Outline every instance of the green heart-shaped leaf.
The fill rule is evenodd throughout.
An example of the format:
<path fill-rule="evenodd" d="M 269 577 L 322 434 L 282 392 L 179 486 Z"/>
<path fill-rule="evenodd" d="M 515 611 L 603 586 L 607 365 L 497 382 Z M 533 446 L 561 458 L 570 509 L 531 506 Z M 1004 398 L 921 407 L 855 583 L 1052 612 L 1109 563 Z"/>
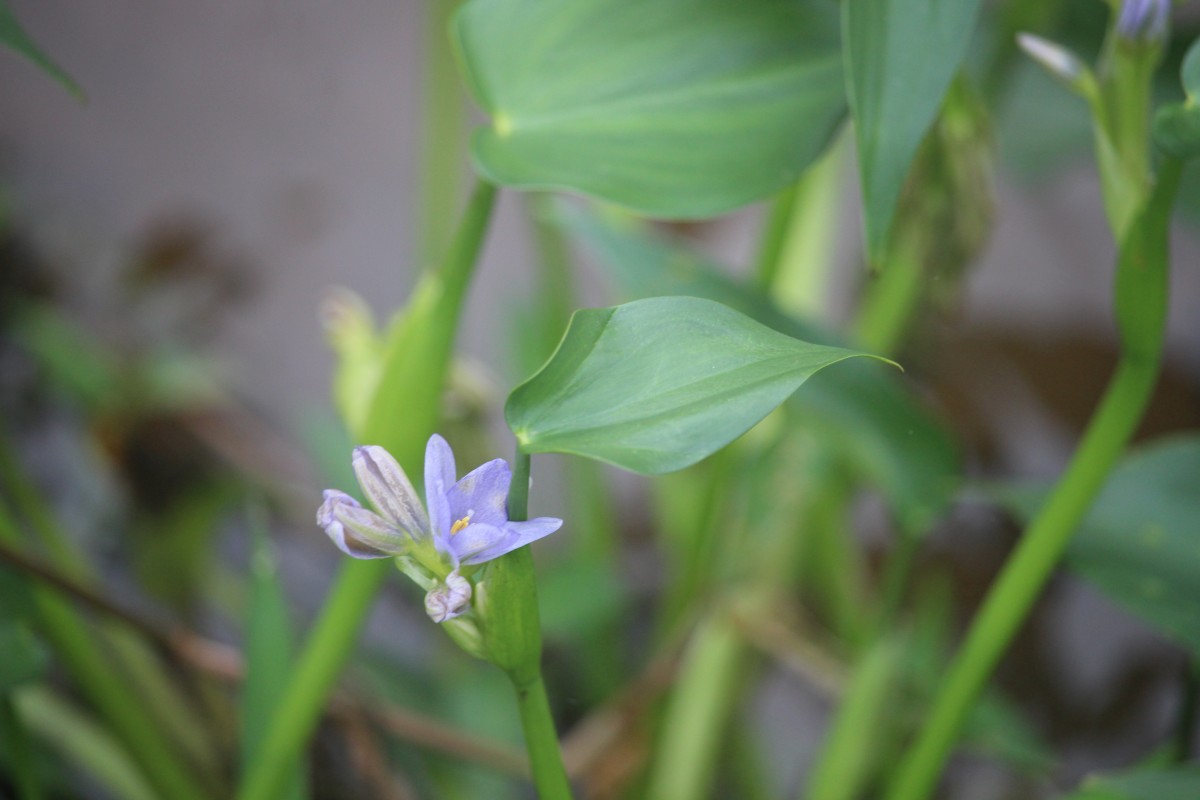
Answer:
<path fill-rule="evenodd" d="M 729 443 L 772 411 L 819 369 L 863 353 L 804 342 L 776 332 L 717 302 L 690 297 L 659 297 L 614 307 L 575 312 L 557 351 L 538 373 L 512 392 L 506 406 L 506 418 L 524 452 L 562 452 L 585 456 L 645 474 L 659 474 L 688 467 Z"/>
<path fill-rule="evenodd" d="M 529 0 L 473 0 L 459 13 L 454 30 L 469 85 L 493 121 L 474 135 L 472 150 L 476 166 L 489 180 L 514 187 L 567 189 L 598 197 L 652 216 L 682 218 L 710 216 L 765 197 L 792 182 L 822 150 L 845 111 L 835 5 L 824 0 Z"/>
<path fill-rule="evenodd" d="M 923 533 L 955 494 L 960 472 L 958 452 L 949 431 L 898 376 L 863 362 L 851 362 L 829 374 L 792 399 L 799 420 L 817 436 L 831 441 L 868 480 L 883 491 L 905 530 L 915 535 Z M 780 311 L 764 294 L 727 276 L 728 271 L 675 242 L 651 234 L 646 225 L 629 220 L 603 219 L 562 204 L 557 220 L 593 252 L 627 297 L 686 295 L 720 302 L 787 336 L 836 345 L 829 335 Z"/>

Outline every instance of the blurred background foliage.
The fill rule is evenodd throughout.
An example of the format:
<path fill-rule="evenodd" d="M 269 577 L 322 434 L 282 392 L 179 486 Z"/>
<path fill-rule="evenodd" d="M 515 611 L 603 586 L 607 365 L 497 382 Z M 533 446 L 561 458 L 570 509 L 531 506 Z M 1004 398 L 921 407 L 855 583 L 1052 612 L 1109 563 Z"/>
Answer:
<path fill-rule="evenodd" d="M 958 635 L 1047 485 L 1010 480 L 1051 475 L 1086 420 L 1117 351 L 1106 319 L 1057 328 L 1025 324 L 1021 307 L 997 309 L 973 323 L 968 289 L 995 235 L 1021 235 L 1003 222 L 1011 204 L 1075 177 L 1092 152 L 1088 109 L 1016 51 L 1013 34 L 1031 29 L 1088 57 L 1100 51 L 1106 17 L 1092 0 L 989 2 L 936 124 L 922 141 L 897 213 L 925 290 L 899 318 L 869 312 L 881 292 L 858 254 L 830 274 L 769 274 L 744 231 L 807 202 L 825 208 L 815 256 L 793 241 L 783 259 L 797 265 L 826 257 L 857 225 L 847 143 L 838 144 L 774 207 L 705 222 L 648 223 L 603 204 L 531 191 L 503 220 L 504 259 L 532 262 L 518 301 L 497 304 L 463 349 L 502 357 L 455 360 L 440 412 L 461 464 L 482 462 L 510 446 L 496 431 L 504 394 L 552 353 L 573 308 L 679 293 L 720 301 L 781 332 L 819 343 L 856 340 L 905 364 L 903 376 L 853 362 L 829 370 L 732 446 L 688 470 L 643 482 L 594 464 L 552 457 L 538 468 L 535 502 L 568 519 L 569 534 L 537 551 L 548 676 L 568 768 L 586 797 L 874 797 L 921 719 Z M 205 217 L 162 215 L 98 266 L 88 249 L 47 246 L 46 226 L 22 203 L 22 180 L 8 180 L 0 166 L 0 436 L 0 792 L 17 797 L 229 797 L 242 764 L 253 762 L 300 642 L 330 581 L 332 551 L 310 521 L 323 485 L 349 489 L 349 434 L 324 399 L 272 397 L 252 388 L 224 331 L 255 311 L 274 279 Z M 1195 331 L 1175 339 L 1139 438 L 1146 442 L 1114 475 L 1059 575 L 973 715 L 944 789 L 948 798 L 1064 797 L 1087 775 L 1196 756 L 1196 503 L 1200 368 Z M 502 676 L 456 651 L 425 624 L 418 593 L 389 580 L 359 650 L 323 716 L 307 760 L 294 766 L 288 797 L 515 798 L 531 796 L 516 717 Z M 357 344 L 402 356 L 403 321 L 375 301 L 379 329 L 347 331 L 367 310 L 350 294 L 327 297 L 321 314 L 344 371 Z M 431 46 L 423 75 L 422 124 L 462 135 L 467 97 L 443 51 Z M 1188 798 L 1196 783 L 1177 771 L 1090 779 L 1076 798 Z M 1157 85 L 1163 100 L 1179 100 L 1179 60 L 1200 31 L 1195 7 L 1179 7 Z M 424 211 L 459 207 L 463 164 L 427 149 Z M 403 258 L 377 267 L 388 280 L 446 248 L 446 220 L 427 221 Z M 1187 171 L 1178 209 L 1188 226 L 1200 223 L 1200 169 Z M 1058 247 L 1105 254 L 1104 287 L 1112 251 L 1070 229 L 1053 232 Z M 451 3 L 410 4 L 405 13 L 443 31 Z M 282 346 L 279 355 L 329 380 L 329 358 Z M 287 324 L 317 329 L 316 295 Z M 29 46 L 23 51 L 77 93 L 68 76 Z M 505 175 L 509 153 L 488 151 L 484 170 Z M 0 141 L 5 160 L 22 156 L 16 134 Z M 1195 259 L 1176 266 L 1195 295 Z M 824 771 L 811 769 L 823 748 L 840 752 Z M 334 399 L 353 420 L 354 393 L 336 393 Z M 869 740 L 838 735 L 850 717 Z M 1195 255 L 1194 228 L 1180 226 L 1187 254 Z"/>

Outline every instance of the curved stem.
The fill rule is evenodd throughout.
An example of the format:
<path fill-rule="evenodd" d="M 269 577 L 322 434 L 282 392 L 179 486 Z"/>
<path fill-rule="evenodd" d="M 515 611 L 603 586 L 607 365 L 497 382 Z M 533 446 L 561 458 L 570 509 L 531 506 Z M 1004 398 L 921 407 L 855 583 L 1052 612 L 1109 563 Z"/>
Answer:
<path fill-rule="evenodd" d="M 942 685 L 924 730 L 903 763 L 888 795 L 888 800 L 921 800 L 932 791 L 969 710 L 1037 598 L 1074 533 L 1136 429 L 1153 392 L 1159 372 L 1166 301 L 1167 241 L 1170 213 L 1179 180 L 1178 162 L 1168 162 L 1160 172 L 1159 185 L 1128 233 L 1118 266 L 1117 310 L 1128 309 L 1122 329 L 1123 354 L 1116 371 L 1065 474 L 1025 534 L 988 595 Z"/>

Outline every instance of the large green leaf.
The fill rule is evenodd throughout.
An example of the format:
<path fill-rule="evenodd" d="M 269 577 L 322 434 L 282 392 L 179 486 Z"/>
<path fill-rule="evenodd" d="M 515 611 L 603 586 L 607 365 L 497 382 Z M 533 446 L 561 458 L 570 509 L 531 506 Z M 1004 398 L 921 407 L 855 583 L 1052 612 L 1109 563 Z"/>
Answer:
<path fill-rule="evenodd" d="M 923 532 L 951 498 L 959 480 L 959 456 L 950 433 L 899 377 L 865 362 L 850 362 L 831 372 L 796 396 L 791 405 L 800 421 L 818 435 L 830 440 L 855 468 L 884 493 L 906 531 Z M 721 268 L 677 243 L 649 234 L 645 226 L 629 219 L 605 219 L 563 208 L 561 222 L 592 251 L 620 287 L 622 295 L 638 298 L 676 294 L 707 298 L 729 306 L 790 337 L 836 345 L 830 335 L 781 312 L 763 294 L 728 277 Z"/>
<path fill-rule="evenodd" d="M 1200 543 L 1197 538 L 1200 505 L 1200 435 L 1193 434 L 1170 439 L 1131 455 L 1114 471 L 1071 544 L 1067 556 L 1067 564 L 1127 609 L 1200 656 Z M 1001 492 L 1002 499 L 1026 519 L 1035 513 L 1046 493 L 1042 490 L 1022 489 Z"/>
<path fill-rule="evenodd" d="M 842 3 L 844 52 L 848 96 L 857 140 L 867 243 L 873 261 L 880 261 L 901 190 L 920 142 L 933 119 L 968 47 L 980 4 L 979 0 L 846 0 Z"/>
<path fill-rule="evenodd" d="M 819 369 L 863 353 L 804 342 L 776 332 L 719 303 L 692 297 L 659 297 L 614 307 L 575 312 L 558 350 L 540 371 L 510 394 L 505 415 L 524 452 L 565 452 L 592 458 L 646 474 L 670 472 L 695 463 L 732 441 L 768 414 Z"/>
<path fill-rule="evenodd" d="M 1200 766 L 1181 766 L 1171 769 L 1139 770 L 1117 775 L 1089 778 L 1078 792 L 1072 794 L 1065 800 L 1194 800 L 1200 796 Z"/>
<path fill-rule="evenodd" d="M 454 28 L 468 81 L 478 101 L 491 114 L 491 125 L 475 133 L 472 150 L 479 171 L 494 182 L 515 187 L 568 189 L 601 198 L 652 216 L 683 219 L 713 215 L 762 198 L 792 182 L 821 151 L 845 112 L 835 4 L 820 0 L 472 0 L 459 14 Z"/>
<path fill-rule="evenodd" d="M 78 84 L 41 49 L 28 35 L 20 25 L 9 7 L 7 0 L 0 0 L 0 45 L 6 46 L 27 59 L 60 84 L 79 100 L 85 100 L 85 94 Z"/>

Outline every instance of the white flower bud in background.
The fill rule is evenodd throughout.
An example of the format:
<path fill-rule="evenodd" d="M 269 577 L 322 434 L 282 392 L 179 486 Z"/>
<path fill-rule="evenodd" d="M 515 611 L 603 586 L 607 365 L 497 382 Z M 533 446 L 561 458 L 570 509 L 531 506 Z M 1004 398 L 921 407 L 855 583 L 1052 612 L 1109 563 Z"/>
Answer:
<path fill-rule="evenodd" d="M 1029 33 L 1019 33 L 1017 37 L 1017 43 L 1026 54 L 1053 76 L 1084 96 L 1088 96 L 1095 86 L 1094 78 L 1090 69 L 1071 51 L 1059 44 Z"/>

